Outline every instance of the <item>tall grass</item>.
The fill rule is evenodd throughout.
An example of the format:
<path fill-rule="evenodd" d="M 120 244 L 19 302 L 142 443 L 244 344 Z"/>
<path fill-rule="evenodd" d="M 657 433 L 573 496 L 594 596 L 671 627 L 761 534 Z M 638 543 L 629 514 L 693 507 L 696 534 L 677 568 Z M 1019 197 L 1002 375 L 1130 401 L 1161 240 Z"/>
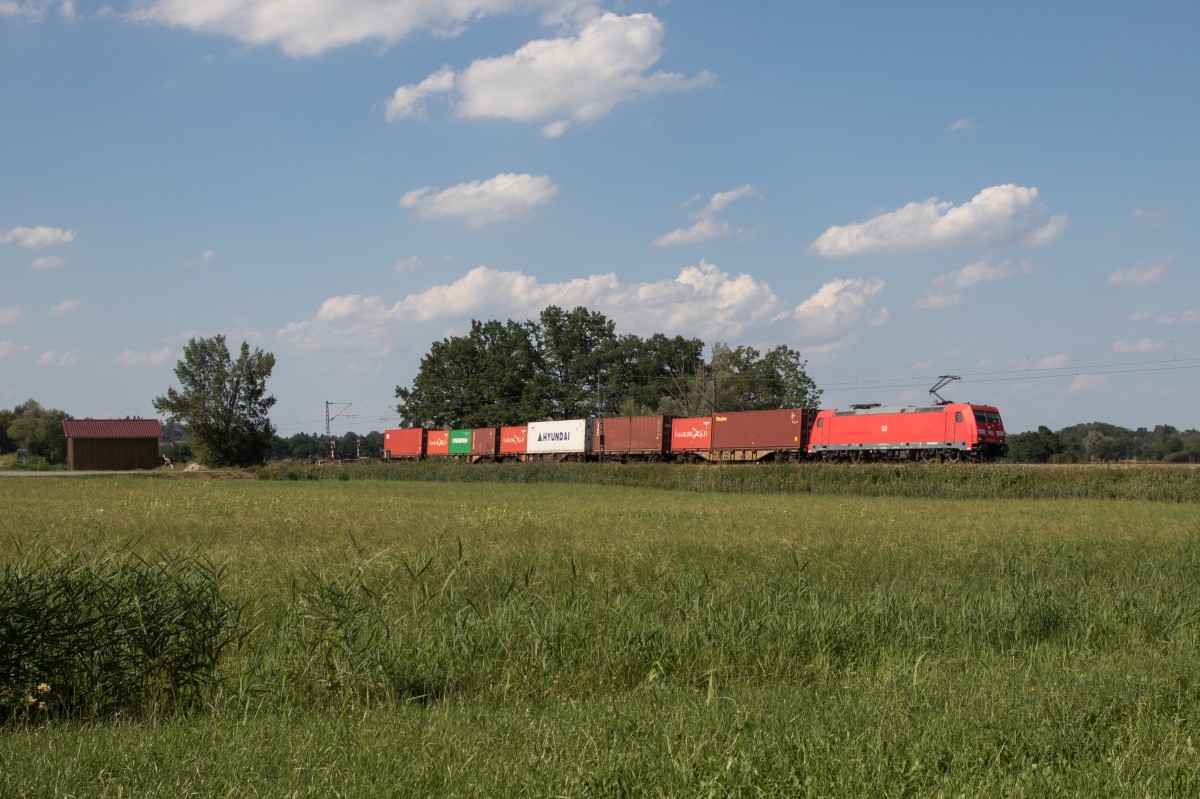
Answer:
<path fill-rule="evenodd" d="M 228 564 L 192 586 L 215 585 L 229 612 L 215 669 L 180 703 L 153 699 L 156 690 L 82 725 L 89 704 L 46 724 L 11 724 L 0 730 L 0 795 L 120 795 L 799 796 L 1196 795 L 1200 780 L 1200 537 L 1194 505 L 1175 501 L 882 498 L 856 494 L 699 492 L 623 486 L 387 481 L 212 481 L 67 478 L 12 485 L 0 501 L 11 536 L 0 539 L 0 561 L 19 573 L 98 572 L 145 571 L 172 558 Z M 35 695 L 43 672 L 27 671 L 11 682 L 25 697 Z M 128 650 L 116 633 L 93 646 Z M 45 577 L 46 585 L 88 582 Z M 163 630 L 179 614 L 157 615 Z"/>
<path fill-rule="evenodd" d="M 224 649 L 239 635 L 236 609 L 220 595 L 221 570 L 201 559 L 166 553 L 150 559 L 125 551 L 97 557 L 45 550 L 6 564 L 0 584 L 0 722 L 60 717 L 87 718 L 125 714 L 145 715 L 189 705 L 209 697 Z"/>
<path fill-rule="evenodd" d="M 691 492 L 817 494 L 965 499 L 1128 499 L 1185 502 L 1200 501 L 1200 469 L 1164 466 L 1091 466 L 1049 467 L 954 464 L 782 465 L 771 464 L 697 465 L 592 463 L 467 464 L 453 461 L 373 462 L 318 466 L 274 462 L 254 471 L 259 480 L 349 480 L 353 479 L 479 483 L 619 485 Z"/>

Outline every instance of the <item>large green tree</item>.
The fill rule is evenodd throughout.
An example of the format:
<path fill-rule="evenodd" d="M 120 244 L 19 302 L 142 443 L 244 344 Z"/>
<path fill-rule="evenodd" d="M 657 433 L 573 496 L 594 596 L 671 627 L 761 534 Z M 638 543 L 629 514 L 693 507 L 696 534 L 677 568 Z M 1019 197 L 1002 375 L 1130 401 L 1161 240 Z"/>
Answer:
<path fill-rule="evenodd" d="M 471 333 L 434 342 L 411 386 L 395 388 L 402 422 L 410 426 L 475 427 L 522 423 L 531 420 L 576 418 L 594 415 L 640 415 L 645 414 L 696 415 L 713 411 L 714 382 L 718 410 L 745 410 L 790 407 L 815 407 L 821 393 L 805 371 L 806 362 L 790 347 L 780 345 L 764 354 L 753 348 L 715 344 L 709 364 L 703 361 L 704 344 L 700 339 L 654 334 L 647 338 L 617 334 L 614 323 L 603 315 L 580 306 L 570 311 L 550 305 L 533 322 L 472 322 Z"/>
<path fill-rule="evenodd" d="M 0 419 L 0 423 L 4 423 L 5 441 L 13 448 L 23 448 L 28 450 L 31 456 L 44 458 L 51 463 L 62 463 L 66 461 L 66 441 L 61 422 L 70 416 L 62 410 L 44 408 L 36 401 L 31 399 L 13 408 L 13 412 L 4 412 Z"/>
<path fill-rule="evenodd" d="M 174 372 L 180 384 L 179 390 L 169 388 L 166 394 L 153 399 L 155 409 L 187 424 L 193 451 L 199 461 L 210 466 L 244 466 L 262 463 L 271 451 L 274 432 L 268 413 L 277 400 L 266 393 L 266 383 L 276 362 L 273 354 L 256 348 L 252 352 L 247 342 L 243 342 L 237 360 L 233 359 L 222 334 L 209 338 L 190 339 Z"/>

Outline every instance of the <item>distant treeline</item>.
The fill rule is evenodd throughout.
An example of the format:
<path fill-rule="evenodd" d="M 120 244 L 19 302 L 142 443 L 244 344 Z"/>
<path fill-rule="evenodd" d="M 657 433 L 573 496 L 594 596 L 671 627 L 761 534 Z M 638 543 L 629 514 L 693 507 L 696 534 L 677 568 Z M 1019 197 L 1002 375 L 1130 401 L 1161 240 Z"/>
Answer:
<path fill-rule="evenodd" d="M 1093 422 L 1066 427 L 1056 432 L 1042 425 L 1037 430 L 1008 436 L 1010 461 L 1031 463 L 1059 463 L 1137 461 L 1176 463 L 1200 463 L 1200 430 L 1193 429 L 1182 431 L 1168 425 L 1157 425 L 1152 430 L 1144 427 L 1133 430 L 1101 422 Z"/>

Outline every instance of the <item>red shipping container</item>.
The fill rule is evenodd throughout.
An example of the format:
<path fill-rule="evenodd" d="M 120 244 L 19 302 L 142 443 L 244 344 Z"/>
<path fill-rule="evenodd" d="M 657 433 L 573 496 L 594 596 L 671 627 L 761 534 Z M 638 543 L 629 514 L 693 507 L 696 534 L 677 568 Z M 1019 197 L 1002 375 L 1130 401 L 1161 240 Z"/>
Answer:
<path fill-rule="evenodd" d="M 409 459 L 420 458 L 424 455 L 425 432 L 424 428 L 409 428 L 407 429 L 398 429 L 386 430 L 384 434 L 384 449 L 389 459 Z"/>
<path fill-rule="evenodd" d="M 809 434 L 816 411 L 807 409 L 781 409 L 771 410 L 717 413 L 713 415 L 712 446 L 713 450 L 807 450 Z"/>
<path fill-rule="evenodd" d="M 480 428 L 472 430 L 471 445 L 471 456 L 494 457 L 498 451 L 499 432 L 498 428 Z"/>
<path fill-rule="evenodd" d="M 527 426 L 509 426 L 500 428 L 500 439 L 499 450 L 502 455 L 524 455 L 527 450 Z"/>
<path fill-rule="evenodd" d="M 669 441 L 669 422 L 666 416 L 639 416 L 637 417 L 601 417 L 593 420 L 593 449 L 597 454 L 618 456 L 631 454 L 640 455 L 662 455 Z"/>
<path fill-rule="evenodd" d="M 671 425 L 670 450 L 674 452 L 684 451 L 707 450 L 711 446 L 712 416 L 705 417 L 681 418 L 673 419 Z"/>
<path fill-rule="evenodd" d="M 426 449 L 426 455 L 449 455 L 449 430 L 427 430 Z"/>

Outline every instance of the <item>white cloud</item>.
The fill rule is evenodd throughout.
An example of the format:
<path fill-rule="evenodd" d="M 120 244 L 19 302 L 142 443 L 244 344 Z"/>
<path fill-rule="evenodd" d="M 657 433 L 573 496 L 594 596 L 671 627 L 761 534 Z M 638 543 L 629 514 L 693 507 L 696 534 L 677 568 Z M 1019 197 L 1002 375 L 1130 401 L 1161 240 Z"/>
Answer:
<path fill-rule="evenodd" d="M 1131 215 L 1131 221 L 1136 224 L 1140 224 L 1153 228 L 1160 228 L 1165 224 L 1165 220 L 1169 215 L 1169 211 L 1160 209 L 1146 209 L 1136 208 Z"/>
<path fill-rule="evenodd" d="M 1150 285 L 1159 281 L 1165 276 L 1167 266 L 1174 256 L 1147 261 L 1124 270 L 1118 270 L 1109 276 L 1107 284 L 1111 286 L 1143 286 Z"/>
<path fill-rule="evenodd" d="M 150 0 L 137 4 L 130 15 L 134 20 L 155 22 L 199 32 L 223 34 L 250 45 L 273 45 L 296 57 L 318 55 L 330 49 L 373 40 L 389 45 L 420 29 L 443 35 L 456 35 L 472 20 L 501 13 L 529 10 L 552 11 L 565 4 L 554 0 L 379 0 L 276 0 L 269 2 L 254 0 Z"/>
<path fill-rule="evenodd" d="M 1039 199 L 1037 189 L 1005 184 L 983 189 L 967 203 L 957 206 L 934 197 L 882 214 L 864 222 L 830 227 L 807 248 L 807 252 L 824 257 L 880 253 L 925 252 L 968 246 L 987 246 L 1011 243 L 1041 246 L 1061 236 L 1066 226 L 1066 216 L 1049 216 Z"/>
<path fill-rule="evenodd" d="M 55 351 L 51 350 L 44 353 L 38 358 L 36 362 L 38 366 L 48 365 L 69 366 L 79 362 L 79 356 L 73 352 L 56 353 Z"/>
<path fill-rule="evenodd" d="M 558 191 L 558 186 L 546 176 L 507 173 L 498 175 L 488 180 L 459 184 L 440 191 L 426 187 L 407 192 L 400 199 L 401 207 L 412 209 L 422 219 L 460 218 L 473 228 L 504 220 L 522 216 L 537 207 L 548 203 Z"/>
<path fill-rule="evenodd" d="M 8 307 L 0 307 L 0 325 L 13 324 L 23 316 L 24 312 L 20 306 L 10 306 Z"/>
<path fill-rule="evenodd" d="M 454 88 L 455 72 L 448 66 L 443 66 L 440 70 L 419 83 L 398 87 L 385 107 L 385 117 L 389 121 L 405 118 L 425 119 L 426 115 L 422 102 L 431 95 L 449 92 Z"/>
<path fill-rule="evenodd" d="M 1101 387 L 1108 382 L 1108 376 L 1100 374 L 1080 374 L 1075 377 L 1064 393 L 1070 394 L 1093 391 Z"/>
<path fill-rule="evenodd" d="M 792 315 L 808 335 L 821 338 L 835 337 L 863 324 L 879 325 L 886 322 L 890 315 L 887 307 L 875 307 L 875 300 L 886 285 L 883 280 L 876 278 L 863 279 L 837 279 L 824 284 L 817 292 L 796 307 Z"/>
<path fill-rule="evenodd" d="M 196 258 L 185 263 L 184 266 L 188 268 L 201 265 L 210 261 L 216 257 L 216 253 L 211 249 L 206 249 Z"/>
<path fill-rule="evenodd" d="M 65 300 L 50 308 L 49 312 L 51 316 L 61 317 L 78 309 L 81 303 L 76 300 Z"/>
<path fill-rule="evenodd" d="M 40 21 L 53 3 L 48 0 L 0 0 L 0 18 L 6 18 L 13 19 L 19 22 L 31 23 Z"/>
<path fill-rule="evenodd" d="M 947 128 L 947 132 L 957 132 L 974 128 L 974 124 L 970 118 L 959 118 Z"/>
<path fill-rule="evenodd" d="M 72 231 L 46 226 L 39 226 L 35 227 L 16 227 L 0 234 L 0 244 L 14 243 L 27 248 L 41 248 L 69 243 L 74 240 L 76 234 Z"/>
<path fill-rule="evenodd" d="M 1037 370 L 1054 370 L 1066 368 L 1070 365 L 1070 357 L 1065 354 L 1055 354 L 1057 355 L 1045 356 L 1034 363 L 1033 368 Z"/>
<path fill-rule="evenodd" d="M 55 256 L 45 256 L 35 259 L 31 262 L 30 267 L 33 271 L 39 271 L 61 267 L 65 262 L 64 257 L 53 255 Z"/>
<path fill-rule="evenodd" d="M 987 259 L 981 259 L 953 272 L 945 273 L 934 278 L 924 297 L 913 303 L 912 307 L 921 310 L 927 310 L 954 306 L 962 302 L 965 296 L 961 290 L 983 282 L 1011 279 L 1019 274 L 1028 274 L 1033 270 L 1028 262 L 1023 262 L 1015 267 L 1009 259 L 993 266 Z"/>
<path fill-rule="evenodd" d="M 1137 341 L 1132 341 L 1118 340 L 1112 345 L 1113 352 L 1130 354 L 1137 353 L 1143 353 L 1166 350 L 1170 346 L 1165 342 L 1156 342 L 1149 339 L 1144 339 Z"/>
<path fill-rule="evenodd" d="M 0 361 L 13 356 L 26 353 L 32 350 L 29 345 L 24 345 L 8 340 L 0 340 Z"/>
<path fill-rule="evenodd" d="M 422 116 L 424 100 L 431 95 L 455 92 L 457 116 L 468 119 L 506 119 L 529 123 L 542 123 L 541 134 L 551 139 L 562 135 L 571 124 L 592 122 L 609 114 L 616 105 L 643 96 L 669 91 L 684 91 L 710 84 L 714 78 L 705 71 L 692 78 L 669 72 L 645 73 L 661 59 L 664 25 L 650 13 L 623 16 L 609 13 L 588 20 L 576 36 L 531 41 L 509 55 L 477 60 L 458 74 L 445 66 L 419 83 L 399 87 L 386 106 L 388 120 Z"/>
<path fill-rule="evenodd" d="M 404 272 L 414 270 L 420 268 L 423 263 L 421 258 L 417 256 L 410 256 L 401 259 L 396 262 L 393 267 L 394 271 L 399 272 Z"/>
<path fill-rule="evenodd" d="M 1130 316 L 1133 321 L 1144 321 L 1150 319 L 1159 324 L 1166 325 L 1183 325 L 1194 324 L 1200 321 L 1200 310 L 1191 309 L 1176 316 L 1167 314 L 1155 315 L 1145 312 L 1138 312 Z"/>
<path fill-rule="evenodd" d="M 725 221 L 717 219 L 715 215 L 725 209 L 735 201 L 746 196 L 760 196 L 752 185 L 746 184 L 731 190 L 714 194 L 706 206 L 689 214 L 690 219 L 699 220 L 687 228 L 678 228 L 653 240 L 653 246 L 667 246 L 698 243 L 703 241 L 734 234 L 742 230 Z M 689 198 L 688 204 L 698 198 Z"/>
<path fill-rule="evenodd" d="M 389 306 L 379 297 L 353 294 L 325 300 L 312 320 L 293 323 L 278 331 L 281 340 L 305 349 L 355 348 L 381 355 L 389 351 L 396 328 L 406 324 L 477 318 L 532 318 L 550 304 L 568 308 L 581 305 L 604 313 L 623 329 L 641 332 L 677 331 L 709 338 L 737 336 L 751 324 L 770 321 L 783 305 L 768 285 L 747 274 L 733 276 L 702 260 L 698 266 L 684 267 L 676 278 L 652 282 L 623 284 L 613 272 L 558 282 L 545 282 L 519 271 L 500 271 L 481 265 L 453 283 L 436 285 L 420 293 L 412 294 Z"/>
<path fill-rule="evenodd" d="M 653 240 L 652 245 L 657 246 L 671 246 L 697 243 L 715 238 L 727 236 L 735 233 L 737 229 L 727 222 L 710 217 L 700 220 L 689 227 L 676 229 Z"/>
<path fill-rule="evenodd" d="M 141 352 L 130 350 L 124 350 L 113 359 L 119 364 L 131 367 L 147 365 L 160 366 L 169 363 L 175 356 L 175 350 L 168 346 L 152 352 Z"/>

